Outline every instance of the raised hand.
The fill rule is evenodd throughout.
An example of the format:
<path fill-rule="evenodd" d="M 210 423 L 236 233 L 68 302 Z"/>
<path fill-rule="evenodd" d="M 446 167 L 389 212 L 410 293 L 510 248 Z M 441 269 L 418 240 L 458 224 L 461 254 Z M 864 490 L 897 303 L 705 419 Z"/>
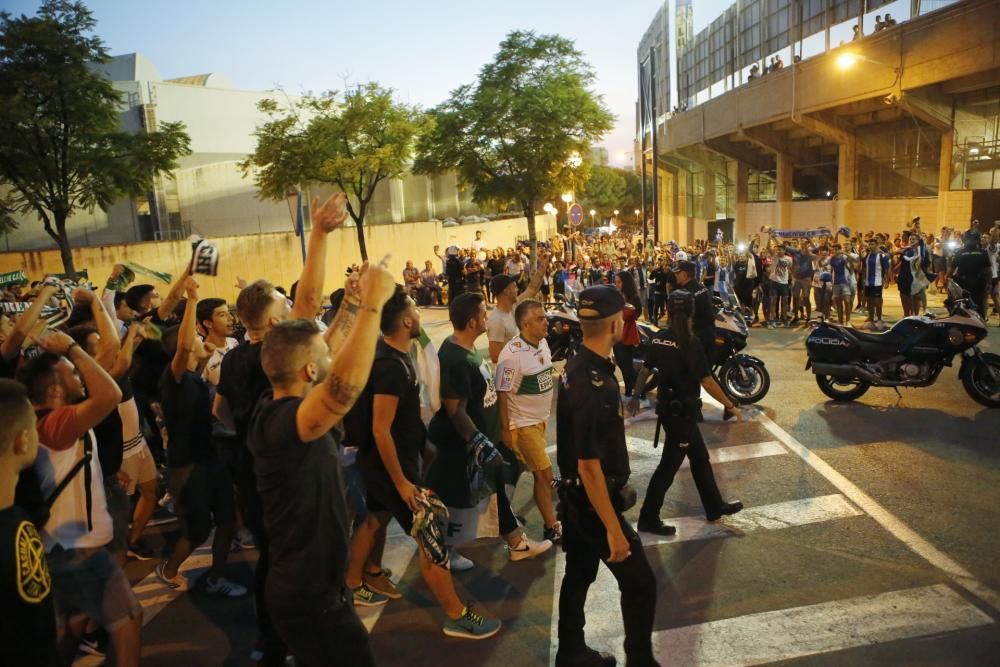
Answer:
<path fill-rule="evenodd" d="M 97 296 L 95 292 L 83 287 L 77 287 L 72 292 L 72 297 L 76 303 L 81 303 L 92 304 L 97 300 Z"/>
<path fill-rule="evenodd" d="M 195 277 L 189 275 L 184 279 L 183 286 L 187 298 L 197 301 L 199 297 L 198 292 L 199 284 Z"/>
<path fill-rule="evenodd" d="M 319 196 L 314 196 L 311 207 L 311 215 L 313 228 L 326 233 L 330 233 L 345 221 L 347 217 L 347 199 L 345 193 L 333 193 L 320 207 Z"/>
<path fill-rule="evenodd" d="M 366 306 L 379 308 L 394 294 L 396 282 L 387 267 L 390 256 L 386 255 L 377 266 L 366 262 L 362 269 L 359 284 L 362 303 Z"/>

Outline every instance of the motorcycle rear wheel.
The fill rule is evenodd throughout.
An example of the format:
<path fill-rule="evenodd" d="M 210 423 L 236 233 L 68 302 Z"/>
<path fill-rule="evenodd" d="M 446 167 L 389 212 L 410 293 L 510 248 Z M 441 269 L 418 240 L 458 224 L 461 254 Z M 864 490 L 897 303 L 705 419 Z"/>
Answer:
<path fill-rule="evenodd" d="M 1000 373 L 1000 356 L 984 352 L 980 357 L 971 359 L 962 365 L 960 377 L 965 390 L 973 400 L 987 407 L 994 408 L 1000 408 L 1000 383 L 994 382 L 990 376 L 987 364 L 992 367 L 995 373 Z"/>
<path fill-rule="evenodd" d="M 748 362 L 741 364 L 731 359 L 725 363 L 720 371 L 719 384 L 730 399 L 742 405 L 747 405 L 756 403 L 764 398 L 770 389 L 770 376 L 763 364 Z"/>
<path fill-rule="evenodd" d="M 816 381 L 819 388 L 824 394 L 835 401 L 846 402 L 856 400 L 866 393 L 870 387 L 868 383 L 858 379 L 846 380 L 838 379 L 828 375 L 820 374 L 816 374 Z"/>

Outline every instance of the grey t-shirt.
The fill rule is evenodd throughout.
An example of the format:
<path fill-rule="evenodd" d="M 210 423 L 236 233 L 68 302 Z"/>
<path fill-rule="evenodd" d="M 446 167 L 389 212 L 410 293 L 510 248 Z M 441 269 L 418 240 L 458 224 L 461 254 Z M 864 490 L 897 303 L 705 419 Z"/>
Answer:
<path fill-rule="evenodd" d="M 505 312 L 496 307 L 490 314 L 487 321 L 487 335 L 490 342 L 506 343 L 512 339 L 519 333 L 515 320 L 513 312 Z"/>

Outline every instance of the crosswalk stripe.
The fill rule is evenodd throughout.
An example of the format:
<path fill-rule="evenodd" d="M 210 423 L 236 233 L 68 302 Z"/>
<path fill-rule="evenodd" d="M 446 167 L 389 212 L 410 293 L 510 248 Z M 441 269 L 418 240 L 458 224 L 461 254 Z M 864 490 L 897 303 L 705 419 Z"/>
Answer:
<path fill-rule="evenodd" d="M 755 418 L 771 435 L 783 443 L 789 450 L 823 477 L 892 535 L 929 563 L 947 574 L 953 582 L 987 603 L 996 610 L 1000 610 L 1000 592 L 981 582 L 970 572 L 949 556 L 938 549 L 867 494 L 787 432 L 761 411 Z M 720 410 L 722 405 L 703 392 L 702 399 Z"/>
<path fill-rule="evenodd" d="M 133 590 L 143 609 L 143 626 L 147 625 L 171 602 L 183 593 L 164 585 L 157 577 L 154 570 L 133 586 Z M 196 549 L 183 563 L 177 571 L 188 579 L 189 585 L 193 585 L 198 573 L 210 567 L 212 562 L 211 543 Z"/>
<path fill-rule="evenodd" d="M 639 533 L 644 546 L 698 540 L 726 538 L 764 530 L 775 530 L 857 516 L 864 514 L 839 494 L 788 501 L 769 505 L 750 507 L 733 516 L 725 517 L 724 521 L 708 523 L 703 516 L 691 517 L 665 518 L 665 522 L 677 528 L 677 534 L 668 538 L 645 533 Z"/>
<path fill-rule="evenodd" d="M 747 533 L 788 528 L 862 515 L 860 511 L 839 494 L 828 495 L 747 508 L 733 516 L 725 517 L 724 522 L 709 523 L 702 517 L 666 518 L 666 523 L 677 527 L 677 534 L 668 538 L 640 532 L 644 547 L 687 541 L 727 538 Z M 617 584 L 609 570 L 602 565 L 595 582 L 591 585 L 586 604 L 587 632 L 590 637 L 607 618 L 614 619 L 617 636 L 621 636 L 621 614 L 618 606 L 620 597 Z M 557 643 L 558 615 L 558 600 L 565 569 L 565 555 L 560 551 L 555 562 L 553 601 L 551 623 L 552 650 L 550 659 L 554 660 Z M 689 664 L 671 659 L 670 664 Z"/>
<path fill-rule="evenodd" d="M 922 637 L 992 624 L 994 620 L 945 584 L 928 586 L 857 597 L 780 610 L 769 611 L 653 632 L 653 651 L 671 664 L 704 667 L 739 667 L 762 664 L 899 640 Z M 588 616 L 588 641 L 622 657 L 620 613 Z M 602 567 L 605 581 L 594 582 L 610 586 L 607 593 L 617 601 L 616 582 L 607 570 Z M 592 585 L 591 598 L 596 593 Z"/>
<path fill-rule="evenodd" d="M 756 443 L 710 448 L 710 452 L 714 463 L 724 463 L 771 456 L 788 455 L 789 451 L 777 440 Z M 663 444 L 662 437 L 657 449 L 652 447 L 653 441 L 631 436 L 626 436 L 626 443 L 630 453 L 630 467 L 633 473 L 644 472 L 652 472 L 658 462 L 661 455 Z M 551 445 L 545 449 L 550 456 L 555 454 L 557 446 Z M 689 462 L 686 457 L 680 466 L 683 468 L 689 467 Z"/>

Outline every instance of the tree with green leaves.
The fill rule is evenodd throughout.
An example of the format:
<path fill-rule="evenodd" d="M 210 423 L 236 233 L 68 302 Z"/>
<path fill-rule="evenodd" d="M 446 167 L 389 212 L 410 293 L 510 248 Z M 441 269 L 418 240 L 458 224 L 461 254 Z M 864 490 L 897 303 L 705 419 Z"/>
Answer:
<path fill-rule="evenodd" d="M 546 199 L 572 185 L 576 170 L 569 165 L 570 156 L 587 154 L 591 143 L 611 129 L 614 118 L 600 96 L 591 91 L 595 73 L 571 41 L 556 35 L 539 35 L 530 31 L 514 31 L 503 40 L 494 61 L 483 66 L 475 83 L 463 85 L 452 92 L 450 98 L 430 112 L 434 127 L 419 142 L 415 173 L 457 172 L 461 181 L 471 187 L 476 203 L 515 202 L 527 220 L 533 265 L 536 255 L 535 213 Z"/>
<path fill-rule="evenodd" d="M 261 198 L 278 201 L 285 198 L 287 192 L 317 184 L 333 185 L 348 195 L 348 212 L 356 225 L 361 260 L 368 260 L 364 231 L 364 221 L 377 186 L 386 179 L 398 178 L 404 174 L 411 159 L 417 138 L 426 125 L 425 116 L 418 109 L 394 100 L 392 91 L 373 82 L 352 88 L 340 98 L 334 93 L 302 97 L 282 105 L 274 99 L 263 100 L 258 107 L 269 119 L 256 130 L 257 148 L 241 165 L 245 175 L 253 174 Z"/>
<path fill-rule="evenodd" d="M 579 198 L 582 204 L 587 208 L 595 208 L 604 213 L 623 207 L 627 192 L 626 180 L 620 169 L 595 164 L 591 169 L 589 177 L 584 186 Z"/>
<path fill-rule="evenodd" d="M 66 222 L 77 210 L 107 209 L 122 196 L 136 197 L 151 191 L 156 174 L 175 168 L 177 158 L 189 153 L 189 140 L 181 123 L 163 123 L 157 131 L 133 134 L 120 131 L 119 121 L 123 97 L 93 66 L 110 61 L 101 39 L 92 34 L 96 23 L 90 11 L 80 2 L 46 0 L 35 17 L 0 13 L 0 138 L 0 185 L 9 187 L 8 203 L 18 214 L 35 214 L 60 250 L 65 273 L 75 273 Z"/>

